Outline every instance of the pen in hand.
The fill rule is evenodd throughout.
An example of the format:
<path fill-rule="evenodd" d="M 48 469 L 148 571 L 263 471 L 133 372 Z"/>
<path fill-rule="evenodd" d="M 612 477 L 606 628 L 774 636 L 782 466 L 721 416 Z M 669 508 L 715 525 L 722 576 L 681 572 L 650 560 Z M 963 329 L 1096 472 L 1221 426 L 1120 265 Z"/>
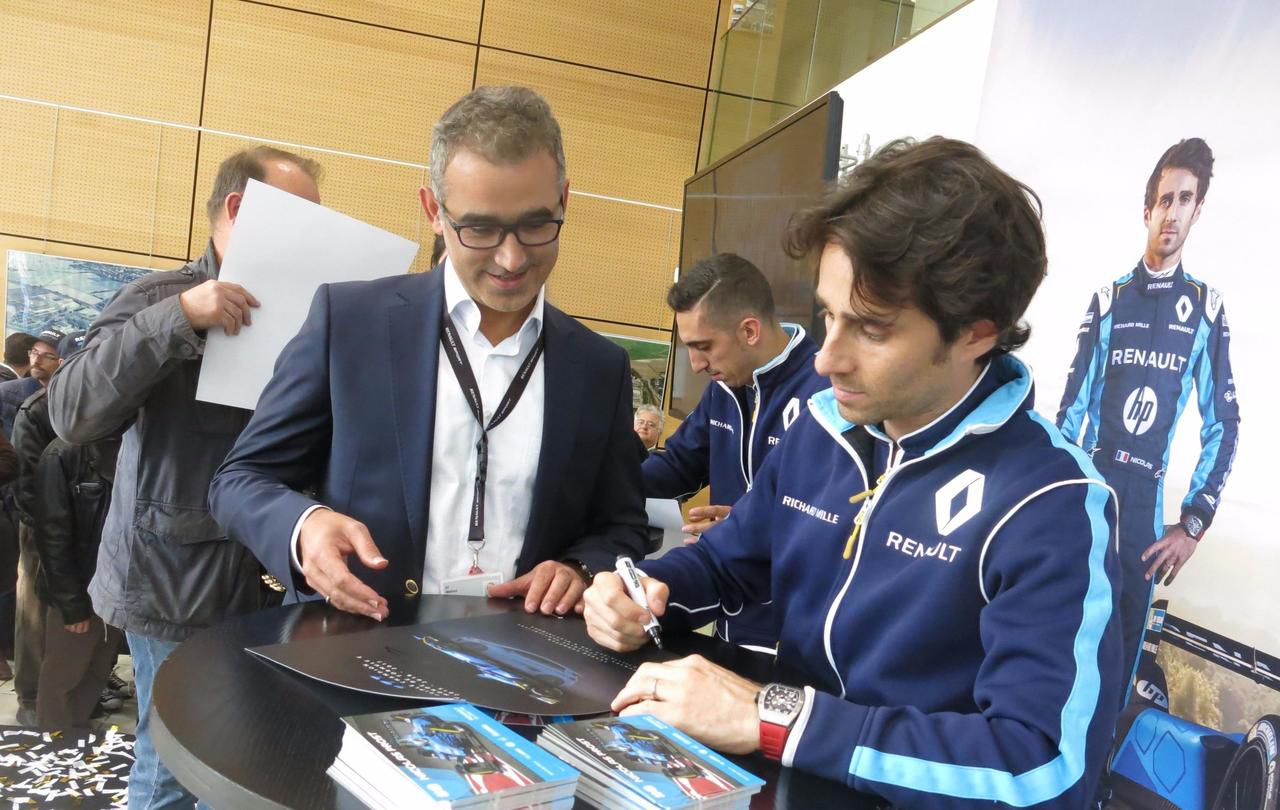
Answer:
<path fill-rule="evenodd" d="M 649 618 L 643 628 L 659 649 L 663 648 L 658 620 L 654 616 L 649 608 L 646 595 L 638 574 L 630 558 L 624 555 L 618 557 L 616 563 L 616 573 L 620 577 L 629 596 L 635 603 L 644 609 Z"/>

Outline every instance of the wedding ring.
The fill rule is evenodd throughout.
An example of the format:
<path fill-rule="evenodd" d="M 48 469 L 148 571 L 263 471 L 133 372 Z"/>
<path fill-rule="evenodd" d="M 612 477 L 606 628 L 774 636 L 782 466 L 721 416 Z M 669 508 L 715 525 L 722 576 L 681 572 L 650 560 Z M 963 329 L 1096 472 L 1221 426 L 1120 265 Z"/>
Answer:
<path fill-rule="evenodd" d="M 650 693 L 650 700 L 655 701 L 659 701 L 658 692 L 658 686 L 659 680 L 655 677 L 653 681 Z"/>

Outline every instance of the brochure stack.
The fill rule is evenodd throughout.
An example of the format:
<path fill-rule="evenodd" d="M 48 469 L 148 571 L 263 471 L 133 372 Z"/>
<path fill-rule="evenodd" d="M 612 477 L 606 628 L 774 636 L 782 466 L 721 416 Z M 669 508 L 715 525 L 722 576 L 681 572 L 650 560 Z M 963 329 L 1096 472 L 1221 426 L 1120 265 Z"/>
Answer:
<path fill-rule="evenodd" d="M 568 810 L 572 807 L 579 773 L 470 704 L 460 703 L 346 717 L 342 747 L 328 774 L 370 808 L 493 808 L 497 810 Z"/>

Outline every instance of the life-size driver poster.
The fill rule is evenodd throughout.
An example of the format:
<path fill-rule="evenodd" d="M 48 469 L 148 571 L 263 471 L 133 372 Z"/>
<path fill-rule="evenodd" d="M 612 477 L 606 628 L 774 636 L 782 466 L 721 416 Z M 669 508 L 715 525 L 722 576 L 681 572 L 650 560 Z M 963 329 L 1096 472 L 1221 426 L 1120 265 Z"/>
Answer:
<path fill-rule="evenodd" d="M 1280 74 L 1280 5 L 1243 0 L 1208 5 L 1144 2 L 1118 4 L 1000 3 L 993 34 L 976 141 L 993 159 L 1035 190 L 1043 202 L 1050 268 L 1027 316 L 1034 332 L 1023 354 L 1036 370 L 1037 408 L 1086 450 L 1119 499 L 1123 622 L 1140 630 L 1147 597 L 1168 598 L 1170 613 L 1268 654 L 1280 654 L 1280 547 L 1271 528 L 1280 522 L 1272 468 L 1280 446 L 1280 426 L 1271 414 L 1277 402 L 1274 299 L 1280 291 L 1267 248 L 1275 230 L 1272 201 L 1280 184 L 1280 108 L 1273 79 Z M 1172 666 L 1200 673 L 1169 684 L 1188 711 L 1198 702 L 1206 725 L 1241 733 L 1254 719 L 1233 705 L 1253 697 L 1225 698 L 1222 667 L 1178 660 Z"/>

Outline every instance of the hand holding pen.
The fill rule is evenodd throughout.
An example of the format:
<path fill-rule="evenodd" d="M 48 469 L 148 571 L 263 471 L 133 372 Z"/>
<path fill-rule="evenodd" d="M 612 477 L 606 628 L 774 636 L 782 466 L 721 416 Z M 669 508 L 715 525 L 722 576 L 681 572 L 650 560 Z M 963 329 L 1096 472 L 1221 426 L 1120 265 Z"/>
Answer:
<path fill-rule="evenodd" d="M 660 630 L 655 618 L 664 615 L 669 590 L 665 584 L 650 577 L 640 577 L 629 559 L 624 564 L 620 558 L 617 572 L 605 572 L 598 574 L 584 596 L 584 616 L 589 634 L 596 642 L 609 649 L 624 652 L 635 650 L 652 640 L 660 644 Z M 623 582 L 634 577 L 632 585 L 640 597 L 633 597 Z"/>

